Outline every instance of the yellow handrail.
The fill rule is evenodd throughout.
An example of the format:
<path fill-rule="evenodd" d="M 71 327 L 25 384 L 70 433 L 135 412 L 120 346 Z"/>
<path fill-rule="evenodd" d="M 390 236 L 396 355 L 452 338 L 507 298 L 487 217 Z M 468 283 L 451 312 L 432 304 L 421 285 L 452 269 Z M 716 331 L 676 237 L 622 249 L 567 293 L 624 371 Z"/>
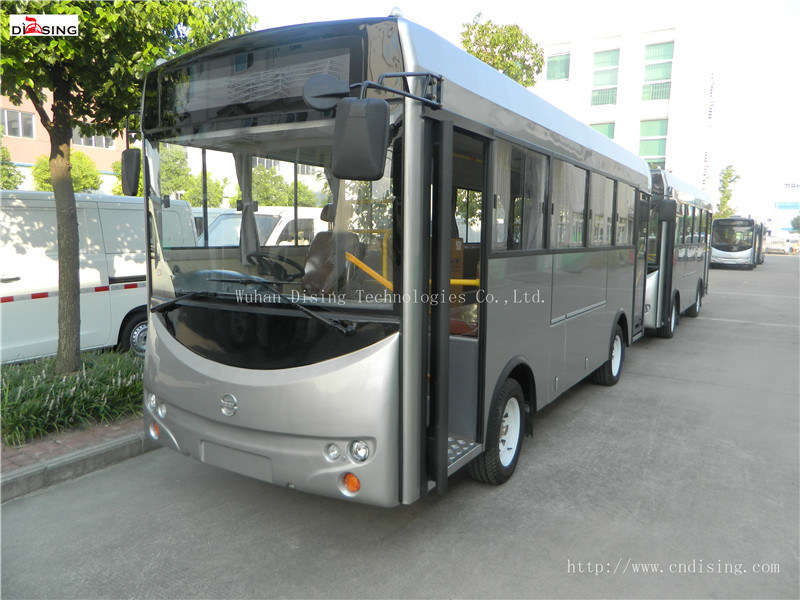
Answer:
<path fill-rule="evenodd" d="M 349 252 L 345 252 L 346 259 L 368 274 L 377 281 L 386 287 L 389 291 L 393 291 L 393 286 L 391 282 L 369 266 Z"/>
<path fill-rule="evenodd" d="M 346 259 L 365 272 L 377 281 L 386 287 L 389 291 L 393 291 L 393 285 L 390 281 L 359 259 L 349 252 L 345 252 Z M 450 284 L 453 285 L 469 286 L 480 287 L 480 279 L 450 279 Z"/>

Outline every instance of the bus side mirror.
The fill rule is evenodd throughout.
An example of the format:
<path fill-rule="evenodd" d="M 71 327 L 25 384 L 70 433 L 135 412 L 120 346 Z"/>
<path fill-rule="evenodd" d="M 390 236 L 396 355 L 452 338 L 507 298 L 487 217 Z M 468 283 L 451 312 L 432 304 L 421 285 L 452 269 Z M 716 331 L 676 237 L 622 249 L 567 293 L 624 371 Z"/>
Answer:
<path fill-rule="evenodd" d="M 141 151 L 136 148 L 131 148 L 123 151 L 121 157 L 121 179 L 123 194 L 127 196 L 139 196 L 139 179 L 141 167 Z"/>
<path fill-rule="evenodd" d="M 341 179 L 374 181 L 383 178 L 389 137 L 389 105 L 385 100 L 373 98 L 358 99 L 354 98 L 344 98 L 337 103 L 333 143 L 332 170 L 334 176 Z"/>

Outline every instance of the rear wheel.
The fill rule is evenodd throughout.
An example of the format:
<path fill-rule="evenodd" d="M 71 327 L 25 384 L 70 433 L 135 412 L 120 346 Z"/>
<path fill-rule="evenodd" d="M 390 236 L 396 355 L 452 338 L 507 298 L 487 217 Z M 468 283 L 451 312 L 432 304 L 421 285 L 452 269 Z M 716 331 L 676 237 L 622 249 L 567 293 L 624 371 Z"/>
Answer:
<path fill-rule="evenodd" d="M 616 325 L 615 332 L 610 345 L 608 359 L 604 364 L 592 373 L 592 380 L 596 383 L 603 385 L 610 386 L 616 384 L 620 378 L 621 372 L 622 362 L 624 358 L 624 336 L 623 331 L 620 325 Z"/>
<path fill-rule="evenodd" d="M 702 284 L 698 284 L 698 287 L 696 293 L 696 299 L 694 305 L 688 308 L 685 312 L 686 316 L 691 317 L 697 317 L 700 311 L 702 302 Z"/>
<path fill-rule="evenodd" d="M 677 299 L 673 298 L 670 309 L 670 316 L 667 322 L 656 330 L 658 337 L 667 338 L 672 338 L 676 327 L 678 323 L 678 308 Z"/>
<path fill-rule="evenodd" d="M 484 452 L 468 465 L 468 472 L 475 480 L 494 485 L 502 484 L 510 478 L 516 468 L 523 440 L 524 404 L 524 395 L 520 385 L 515 379 L 507 379 L 502 386 L 492 404 L 488 427 Z"/>

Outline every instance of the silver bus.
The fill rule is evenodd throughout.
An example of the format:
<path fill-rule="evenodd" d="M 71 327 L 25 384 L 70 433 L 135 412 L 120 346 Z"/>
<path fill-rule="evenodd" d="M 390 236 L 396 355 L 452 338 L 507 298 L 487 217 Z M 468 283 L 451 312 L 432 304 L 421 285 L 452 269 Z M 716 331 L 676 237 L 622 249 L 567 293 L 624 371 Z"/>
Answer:
<path fill-rule="evenodd" d="M 295 490 L 381 506 L 409 504 L 431 492 L 444 493 L 450 475 L 464 467 L 478 480 L 499 485 L 512 475 L 536 412 L 586 377 L 610 386 L 620 378 L 624 348 L 644 334 L 644 288 L 650 179 L 647 163 L 429 31 L 402 17 L 280 27 L 222 41 L 160 65 L 145 77 L 142 120 L 150 251 L 149 275 L 151 322 L 145 365 L 144 415 L 149 435 L 159 443 L 204 462 Z M 162 213 L 160 153 L 167 144 L 185 147 L 194 171 L 227 184 L 225 195 L 235 200 L 243 218 L 237 245 L 178 247 L 163 243 L 170 225 Z M 309 242 L 260 247 L 253 220 L 258 206 L 271 204 L 275 186 L 295 186 L 301 173 L 315 173 L 322 200 L 318 215 L 328 226 Z M 281 184 L 267 174 L 295 172 Z"/>
<path fill-rule="evenodd" d="M 698 316 L 704 296 L 708 290 L 709 251 L 708 247 L 712 210 L 709 196 L 673 175 L 660 169 L 653 169 L 651 173 L 651 201 L 650 224 L 648 228 L 648 260 L 646 290 L 645 326 L 649 330 L 654 330 L 659 337 L 672 338 L 681 312 L 690 317 Z"/>
<path fill-rule="evenodd" d="M 765 228 L 763 224 L 749 217 L 735 216 L 728 218 L 716 219 L 712 222 L 711 239 L 711 266 L 742 266 L 748 269 L 753 269 L 764 262 L 764 244 Z"/>

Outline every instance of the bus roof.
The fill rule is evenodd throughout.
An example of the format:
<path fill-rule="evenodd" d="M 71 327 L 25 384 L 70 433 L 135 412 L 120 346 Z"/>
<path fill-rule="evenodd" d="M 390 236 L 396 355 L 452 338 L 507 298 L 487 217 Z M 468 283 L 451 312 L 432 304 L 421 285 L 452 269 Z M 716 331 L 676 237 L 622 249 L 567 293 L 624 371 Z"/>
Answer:
<path fill-rule="evenodd" d="M 653 184 L 653 194 L 663 194 L 665 198 L 682 201 L 682 202 L 710 210 L 712 206 L 709 194 L 696 188 L 690 184 L 682 180 L 670 172 L 659 169 L 651 169 Z"/>
<path fill-rule="evenodd" d="M 529 89 L 524 87 L 485 63 L 431 31 L 415 23 L 398 18 L 402 41 L 406 41 L 404 55 L 407 70 L 432 72 L 443 76 L 445 80 L 451 82 L 488 100 L 492 103 L 537 124 L 562 137 L 559 143 L 564 144 L 569 140 L 592 152 L 605 156 L 642 176 L 637 183 L 644 189 L 649 189 L 649 167 L 645 161 L 597 131 L 544 100 Z M 504 128 L 492 111 L 484 116 L 499 121 L 488 123 L 502 132 Z M 448 103 L 453 99 L 445 91 L 444 98 L 445 107 L 452 110 Z M 563 153 L 568 154 L 576 148 L 563 147 Z M 515 135 L 521 136 L 528 132 L 515 131 Z M 464 114 L 459 105 L 455 111 Z"/>

